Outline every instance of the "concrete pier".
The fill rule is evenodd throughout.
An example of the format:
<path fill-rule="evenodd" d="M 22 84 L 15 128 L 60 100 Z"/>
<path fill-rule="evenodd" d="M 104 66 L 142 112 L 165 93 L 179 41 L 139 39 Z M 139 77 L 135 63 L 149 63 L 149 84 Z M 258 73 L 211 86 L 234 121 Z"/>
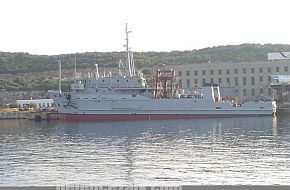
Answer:
<path fill-rule="evenodd" d="M 37 112 L 17 111 L 13 112 L 0 112 L 0 120 L 3 119 L 27 119 L 39 121 L 42 120 L 57 120 L 59 119 L 59 115 L 58 112 L 45 112 L 41 111 Z"/>
<path fill-rule="evenodd" d="M 58 112 L 30 112 L 30 116 L 29 119 L 37 121 L 46 120 L 57 120 L 59 119 L 59 115 Z"/>
<path fill-rule="evenodd" d="M 28 119 L 30 114 L 28 113 L 30 112 L 22 112 L 19 111 L 15 112 L 0 112 L 0 119 Z"/>

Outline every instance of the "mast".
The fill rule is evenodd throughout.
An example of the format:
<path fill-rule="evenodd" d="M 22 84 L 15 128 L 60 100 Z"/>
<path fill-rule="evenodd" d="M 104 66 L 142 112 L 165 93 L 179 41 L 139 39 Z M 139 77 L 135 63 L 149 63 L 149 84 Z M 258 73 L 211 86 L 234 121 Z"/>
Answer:
<path fill-rule="evenodd" d="M 74 67 L 75 65 L 74 69 L 75 79 L 77 76 L 76 66 L 77 60 L 77 55 L 75 53 L 75 63 Z"/>
<path fill-rule="evenodd" d="M 59 91 L 61 94 L 61 61 L 59 58 L 58 62 L 59 66 Z"/>
<path fill-rule="evenodd" d="M 126 22 L 126 29 L 125 27 L 126 37 L 126 46 L 125 44 L 127 57 L 126 64 L 126 76 L 129 77 L 135 76 L 135 69 L 133 57 L 133 53 L 131 51 L 130 53 L 129 42 L 129 33 L 133 31 L 128 31 L 128 26 Z"/>
<path fill-rule="evenodd" d="M 118 73 L 120 77 L 123 76 L 123 64 L 121 58 L 119 61 L 118 69 Z"/>
<path fill-rule="evenodd" d="M 101 77 L 99 75 L 98 60 L 97 58 L 97 54 L 95 51 L 95 58 L 96 64 L 95 62 L 96 72 L 96 78 L 97 78 Z"/>
<path fill-rule="evenodd" d="M 96 78 L 99 78 L 99 73 L 98 64 L 95 64 L 96 70 Z"/>

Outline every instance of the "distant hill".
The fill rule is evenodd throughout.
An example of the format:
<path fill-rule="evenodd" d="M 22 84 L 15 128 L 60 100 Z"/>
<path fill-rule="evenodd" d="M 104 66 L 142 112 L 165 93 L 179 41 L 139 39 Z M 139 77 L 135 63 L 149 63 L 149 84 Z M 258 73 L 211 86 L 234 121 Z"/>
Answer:
<path fill-rule="evenodd" d="M 241 45 L 233 45 L 205 48 L 197 50 L 164 52 L 135 52 L 134 55 L 135 63 L 137 68 L 141 68 L 162 65 L 188 64 L 203 63 L 211 61 L 212 62 L 246 62 L 267 60 L 267 52 L 286 51 L 290 51 L 290 45 L 280 44 L 267 44 L 263 45 L 257 44 L 243 44 Z M 66 54 L 57 56 L 55 55 L 50 56 L 46 55 L 34 55 L 27 53 L 18 53 L 0 52 L 0 74 L 13 74 L 31 72 L 37 72 L 53 70 L 57 70 L 58 66 L 57 61 L 59 57 L 62 61 L 62 69 L 70 69 L 74 68 L 74 60 L 75 54 Z M 120 59 L 124 59 L 124 52 L 86 52 L 86 53 L 77 53 L 77 68 L 94 68 L 94 64 L 98 63 L 100 67 L 117 67 Z"/>
<path fill-rule="evenodd" d="M 26 53 L 18 53 L 0 52 L 0 93 L 2 90 L 13 91 L 27 91 L 40 90 L 45 91 L 58 88 L 58 80 L 57 73 L 58 65 L 57 61 L 60 57 L 62 61 L 63 74 L 67 71 L 67 75 L 74 70 L 75 54 L 54 55 L 50 56 L 46 55 L 33 55 Z M 259 61 L 267 60 L 267 53 L 269 52 L 290 51 L 290 45 L 276 44 L 267 44 L 263 45 L 257 44 L 244 44 L 238 45 L 221 46 L 188 51 L 156 52 L 134 52 L 134 56 L 136 68 L 143 69 L 144 74 L 150 74 L 151 68 L 155 66 L 183 64 L 192 64 L 212 62 L 229 62 L 233 63 Z M 103 67 L 107 68 L 118 67 L 119 60 L 124 60 L 125 56 L 125 52 L 87 52 L 85 53 L 77 53 L 77 69 L 93 69 L 98 62 L 101 71 Z M 63 81 L 63 89 L 69 89 L 70 79 Z"/>

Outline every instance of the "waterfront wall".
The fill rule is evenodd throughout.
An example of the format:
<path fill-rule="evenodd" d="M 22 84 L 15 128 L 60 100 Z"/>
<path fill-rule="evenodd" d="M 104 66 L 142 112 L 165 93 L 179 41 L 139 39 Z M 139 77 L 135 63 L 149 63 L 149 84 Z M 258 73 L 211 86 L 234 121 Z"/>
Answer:
<path fill-rule="evenodd" d="M 40 120 L 55 120 L 59 119 L 59 114 L 56 112 L 0 112 L 0 120 L 3 119 L 23 119 Z"/>
<path fill-rule="evenodd" d="M 29 117 L 29 112 L 0 112 L 0 119 L 28 119 Z"/>

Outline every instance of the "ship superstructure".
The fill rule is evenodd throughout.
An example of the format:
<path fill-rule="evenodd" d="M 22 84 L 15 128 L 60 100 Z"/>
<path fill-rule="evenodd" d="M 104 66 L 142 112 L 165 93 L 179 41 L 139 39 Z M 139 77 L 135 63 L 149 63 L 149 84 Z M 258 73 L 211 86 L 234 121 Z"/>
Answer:
<path fill-rule="evenodd" d="M 254 116 L 271 115 L 276 113 L 276 105 L 275 101 L 267 101 L 247 102 L 241 105 L 230 102 L 222 101 L 220 94 L 219 86 L 212 84 L 205 84 L 202 89 L 189 93 L 185 93 L 178 86 L 176 75 L 174 70 L 156 70 L 155 84 L 150 87 L 143 76 L 141 72 L 136 72 L 134 63 L 133 54 L 130 50 L 129 45 L 129 32 L 126 24 L 126 58 L 125 65 L 119 63 L 119 70 L 118 75 L 113 75 L 111 72 L 100 77 L 97 66 L 95 75 L 85 76 L 76 76 L 70 92 L 63 92 L 59 89 L 58 91 L 49 91 L 50 97 L 54 99 L 55 104 L 63 120 L 67 121 L 76 120 L 114 121 L 127 120 L 152 120 L 175 119 L 205 118 L 218 117 L 235 117 Z"/>

